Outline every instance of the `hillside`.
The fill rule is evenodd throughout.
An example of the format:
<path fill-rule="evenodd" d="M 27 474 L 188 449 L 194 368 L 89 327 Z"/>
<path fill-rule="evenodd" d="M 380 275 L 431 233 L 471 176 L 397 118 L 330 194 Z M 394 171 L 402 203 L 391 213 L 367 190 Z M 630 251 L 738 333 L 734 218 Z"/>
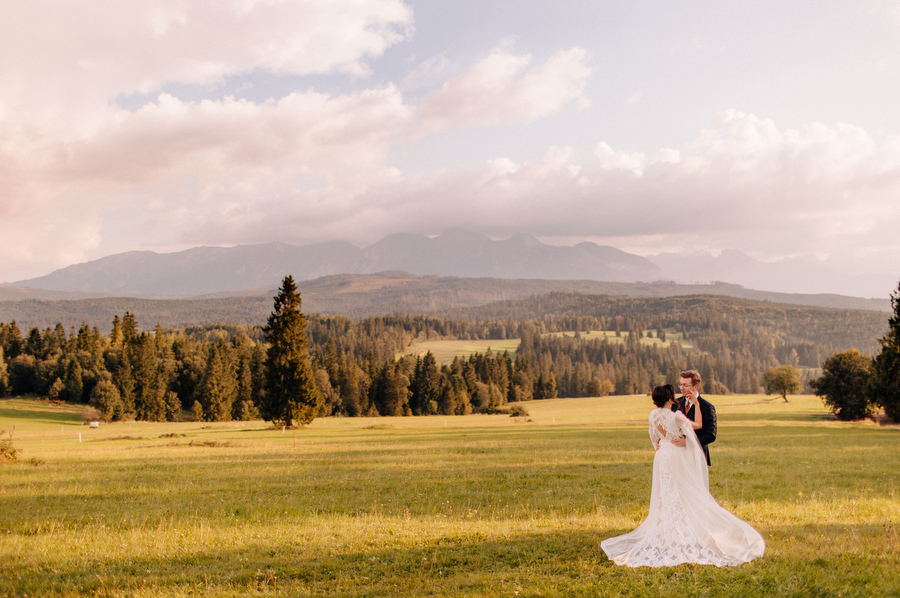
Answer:
<path fill-rule="evenodd" d="M 889 301 L 855 298 L 836 295 L 810 295 L 770 293 L 722 283 L 707 285 L 682 285 L 669 282 L 643 283 L 616 283 L 579 280 L 568 281 L 529 279 L 468 278 L 423 276 L 394 272 L 366 275 L 341 275 L 324 277 L 299 283 L 306 312 L 359 318 L 374 315 L 401 313 L 426 314 L 457 308 L 462 309 L 494 304 L 489 313 L 502 313 L 506 308 L 496 302 L 521 300 L 554 292 L 631 297 L 667 297 L 689 295 L 721 295 L 775 303 L 842 309 L 889 311 Z M 139 316 L 139 321 L 151 326 L 158 323 L 166 327 L 179 327 L 220 322 L 249 325 L 263 324 L 271 309 L 275 288 L 264 288 L 249 292 L 220 293 L 185 299 L 155 299 L 136 297 L 110 297 L 75 299 L 34 299 L 0 300 L 0 322 L 16 321 L 23 328 L 52 326 L 59 321 L 67 327 L 79 326 L 82 322 L 106 330 L 114 315 L 130 311 Z"/>
<path fill-rule="evenodd" d="M 888 325 L 888 313 L 792 305 L 721 296 L 628 297 L 555 291 L 523 299 L 495 301 L 486 305 L 356 319 L 308 313 L 308 329 L 318 384 L 327 398 L 326 413 L 362 414 L 463 413 L 528 398 L 637 393 L 677 376 L 678 369 L 688 363 L 706 373 L 709 392 L 759 392 L 760 374 L 776 364 L 797 364 L 810 377 L 828 355 L 854 347 L 872 355 Z M 201 301 L 124 300 L 134 319 L 120 310 L 121 324 L 113 335 L 112 318 L 96 323 L 96 333 L 87 326 L 29 328 L 25 323 L 0 325 L 0 343 L 12 394 L 48 393 L 58 377 L 75 397 L 84 400 L 107 373 L 118 381 L 120 395 L 135 401 L 135 414 L 151 420 L 176 414 L 175 397 L 183 410 L 200 400 L 205 411 L 217 394 L 209 395 L 204 380 L 216 360 L 239 367 L 243 401 L 224 406 L 223 417 L 250 416 L 253 389 L 259 388 L 265 357 L 261 327 L 271 307 L 269 298 L 261 295 L 251 301 L 246 298 L 211 298 Z M 431 384 L 428 400 L 404 402 L 423 379 L 415 358 L 397 359 L 397 355 L 417 351 L 416 342 L 457 338 L 454 354 L 463 349 L 468 358 L 440 374 L 448 386 Z M 140 330 L 152 330 L 157 321 L 167 328 L 183 328 L 159 334 L 139 334 Z M 227 323 L 187 327 L 189 319 Z M 58 302 L 67 307 L 111 300 Z M 133 388 L 150 389 L 135 399 Z M 435 393 L 439 388 L 451 389 L 439 397 Z"/>

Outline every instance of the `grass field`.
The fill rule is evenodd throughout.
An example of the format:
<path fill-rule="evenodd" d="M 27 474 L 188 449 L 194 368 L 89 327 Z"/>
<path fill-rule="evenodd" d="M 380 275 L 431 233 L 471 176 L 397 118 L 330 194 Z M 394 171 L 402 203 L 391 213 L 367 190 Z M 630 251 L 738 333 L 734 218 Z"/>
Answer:
<path fill-rule="evenodd" d="M 666 340 L 664 341 L 656 336 L 656 330 L 643 330 L 639 343 L 643 345 L 664 348 L 674 344 L 678 344 L 684 349 L 689 350 L 693 348 L 692 344 L 684 340 L 683 334 L 672 329 L 666 331 Z M 614 330 L 593 330 L 577 333 L 584 339 L 592 340 L 603 339 L 611 343 L 616 343 L 620 344 L 625 343 L 630 335 L 630 331 L 621 331 L 618 336 Z M 548 335 L 567 336 L 573 337 L 576 333 L 573 331 L 561 332 L 547 333 Z"/>
<path fill-rule="evenodd" d="M 507 351 L 512 354 L 516 351 L 520 343 L 520 339 L 510 339 L 449 340 L 445 339 L 432 340 L 415 343 L 396 355 L 398 357 L 405 354 L 424 355 L 430 350 L 434 356 L 439 366 L 451 363 L 456 355 L 464 359 L 476 353 L 483 353 L 488 349 L 495 353 L 500 353 Z M 642 336 L 639 341 L 643 345 L 663 348 L 676 343 L 686 350 L 692 349 L 693 345 L 683 339 L 683 334 L 673 331 L 667 331 L 665 342 L 654 336 Z M 624 343 L 630 335 L 628 331 L 622 331 L 618 337 L 613 330 L 597 330 L 578 333 L 582 338 L 591 340 L 604 339 L 611 343 Z M 549 336 L 575 336 L 575 331 L 546 333 Z M 656 330 L 643 332 L 656 334 Z"/>
<path fill-rule="evenodd" d="M 397 355 L 410 354 L 424 356 L 428 351 L 432 352 L 438 365 L 450 364 L 457 355 L 464 359 L 476 353 L 484 353 L 489 349 L 494 353 L 502 353 L 506 351 L 513 355 L 520 344 L 520 339 L 488 339 L 484 340 L 435 340 L 419 342 L 412 345 Z"/>
<path fill-rule="evenodd" d="M 702 596 L 888 596 L 900 594 L 900 492 L 900 431 L 865 422 L 847 424 L 831 421 L 815 397 L 792 397 L 790 403 L 766 396 L 712 396 L 719 413 L 719 438 L 712 448 L 711 489 L 719 502 L 756 527 L 767 540 L 766 555 L 750 564 L 726 569 L 696 566 L 634 570 L 615 566 L 599 553 L 600 540 L 634 528 L 646 514 L 653 455 L 645 427 L 650 400 L 644 396 L 556 400 L 525 403 L 529 417 L 321 418 L 305 429 L 282 431 L 260 422 L 151 424 L 123 423 L 88 429 L 77 410 L 25 399 L 0 400 L 0 430 L 12 430 L 19 461 L 0 465 L 0 596 Z"/>

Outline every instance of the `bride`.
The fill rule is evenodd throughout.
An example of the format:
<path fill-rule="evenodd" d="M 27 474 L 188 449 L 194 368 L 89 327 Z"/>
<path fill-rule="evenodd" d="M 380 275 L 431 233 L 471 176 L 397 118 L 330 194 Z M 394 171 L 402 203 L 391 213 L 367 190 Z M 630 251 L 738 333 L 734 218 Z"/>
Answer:
<path fill-rule="evenodd" d="M 696 421 L 691 421 L 681 411 L 673 412 L 674 388 L 670 385 L 654 387 L 652 398 L 657 408 L 652 410 L 649 417 L 649 434 L 655 450 L 649 514 L 641 525 L 629 533 L 601 541 L 601 548 L 616 565 L 660 567 L 689 563 L 730 566 L 748 562 L 762 555 L 765 547 L 764 540 L 755 529 L 720 506 L 709 492 L 708 471 L 704 455 L 693 430 L 702 427 L 700 408 L 695 410 Z"/>

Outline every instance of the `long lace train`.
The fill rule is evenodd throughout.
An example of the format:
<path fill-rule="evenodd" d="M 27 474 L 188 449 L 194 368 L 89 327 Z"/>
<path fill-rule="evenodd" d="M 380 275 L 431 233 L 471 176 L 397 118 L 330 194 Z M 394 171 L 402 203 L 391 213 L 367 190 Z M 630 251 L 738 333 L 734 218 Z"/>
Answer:
<path fill-rule="evenodd" d="M 610 559 L 619 565 L 660 567 L 689 563 L 730 566 L 747 562 L 762 555 L 766 547 L 763 538 L 754 528 L 719 505 L 709 492 L 707 466 L 702 451 L 688 420 L 682 413 L 657 408 L 650 413 L 650 441 L 659 446 L 654 458 L 649 515 L 636 529 L 626 534 L 604 540 L 600 546 Z M 677 447 L 668 440 L 683 434 L 687 440 L 687 447 Z M 658 423 L 667 431 L 665 438 L 657 429 Z"/>

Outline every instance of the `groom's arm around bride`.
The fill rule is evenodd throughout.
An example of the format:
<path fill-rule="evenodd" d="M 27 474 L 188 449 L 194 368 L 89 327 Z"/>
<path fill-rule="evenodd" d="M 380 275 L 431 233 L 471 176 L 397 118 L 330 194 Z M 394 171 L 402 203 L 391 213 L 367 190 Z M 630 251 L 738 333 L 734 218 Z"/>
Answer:
<path fill-rule="evenodd" d="M 702 419 L 702 427 L 695 430 L 696 435 L 706 457 L 707 465 L 711 465 L 708 445 L 715 441 L 717 432 L 717 419 L 715 407 L 700 395 L 700 386 L 702 378 L 697 370 L 685 370 L 680 373 L 680 385 L 683 396 L 678 398 L 677 402 L 678 408 L 692 421 L 696 420 L 695 409 L 699 406 Z"/>

